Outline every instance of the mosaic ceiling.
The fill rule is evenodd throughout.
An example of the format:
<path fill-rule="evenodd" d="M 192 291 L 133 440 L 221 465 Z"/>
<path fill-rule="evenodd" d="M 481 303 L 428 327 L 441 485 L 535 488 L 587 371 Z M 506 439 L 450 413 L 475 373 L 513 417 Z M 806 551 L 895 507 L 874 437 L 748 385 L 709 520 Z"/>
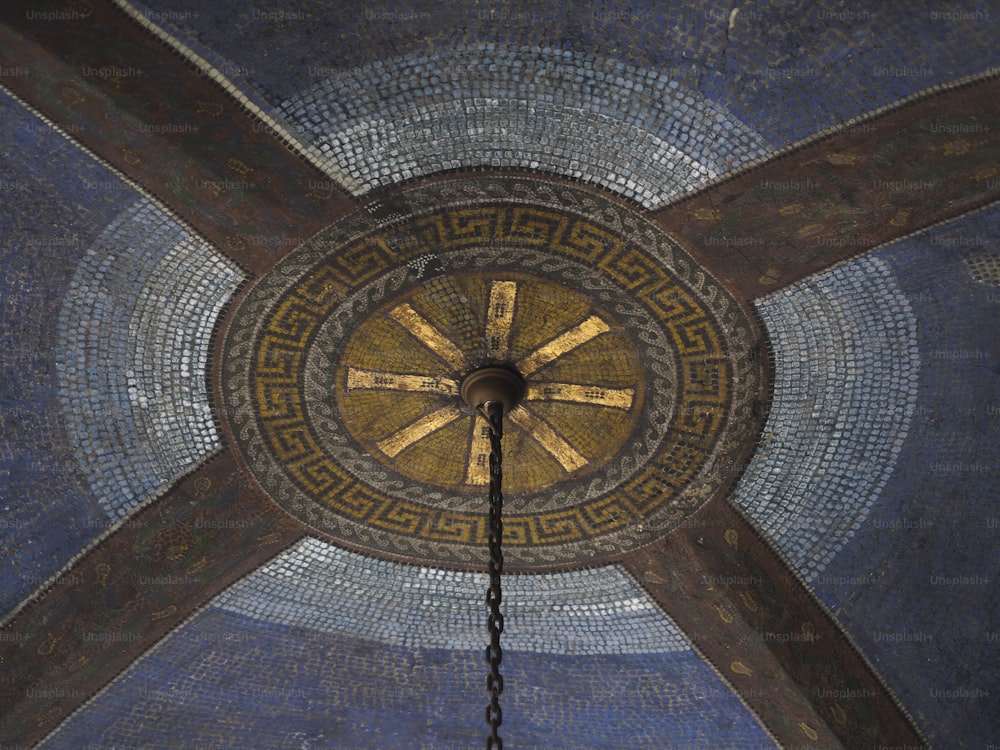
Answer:
<path fill-rule="evenodd" d="M 486 432 L 457 389 L 477 366 L 501 363 L 525 376 L 526 398 L 507 418 L 503 736 L 508 747 L 790 748 L 1000 746 L 997 711 L 1000 614 L 997 500 L 1000 481 L 1000 81 L 996 46 L 1000 9 L 961 5 L 867 9 L 779 0 L 744 5 L 499 3 L 267 4 L 72 0 L 8 4 L 0 13 L 0 352 L 0 748 L 469 748 L 485 742 Z"/>

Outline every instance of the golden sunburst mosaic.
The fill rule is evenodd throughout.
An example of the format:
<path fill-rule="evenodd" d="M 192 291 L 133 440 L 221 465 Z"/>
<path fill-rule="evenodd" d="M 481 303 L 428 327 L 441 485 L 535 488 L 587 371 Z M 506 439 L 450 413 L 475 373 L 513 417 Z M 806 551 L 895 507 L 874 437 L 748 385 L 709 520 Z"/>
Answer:
<path fill-rule="evenodd" d="M 509 414 L 505 442 L 510 457 L 505 482 L 507 493 L 537 492 L 607 461 L 617 454 L 634 428 L 644 381 L 636 347 L 607 312 L 594 310 L 590 299 L 557 283 L 521 274 L 494 279 L 489 272 L 473 272 L 441 278 L 417 287 L 366 319 L 352 335 L 344 351 L 336 386 L 336 401 L 349 433 L 373 455 L 398 472 L 414 480 L 451 489 L 479 490 L 488 483 L 489 440 L 487 426 L 460 401 L 459 388 L 462 376 L 481 363 L 505 364 L 526 378 L 525 400 Z"/>

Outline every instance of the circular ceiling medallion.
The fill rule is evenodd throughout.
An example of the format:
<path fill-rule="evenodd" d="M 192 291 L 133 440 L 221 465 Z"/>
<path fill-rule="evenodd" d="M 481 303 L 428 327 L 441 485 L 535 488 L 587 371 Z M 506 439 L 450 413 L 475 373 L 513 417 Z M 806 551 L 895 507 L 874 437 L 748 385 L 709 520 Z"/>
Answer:
<path fill-rule="evenodd" d="M 487 427 L 460 395 L 462 380 L 481 367 L 500 366 L 524 377 L 525 397 L 508 415 L 504 433 L 505 548 L 508 565 L 521 568 L 571 564 L 613 557 L 664 535 L 713 496 L 756 431 L 751 408 L 762 384 L 761 364 L 751 355 L 753 327 L 736 301 L 663 232 L 627 209 L 575 188 L 518 178 L 452 181 L 410 190 L 397 199 L 398 209 L 382 222 L 371 214 L 351 216 L 329 227 L 294 251 L 248 291 L 231 316 L 224 338 L 219 383 L 229 434 L 259 485 L 286 510 L 329 538 L 353 547 L 434 564 L 478 564 L 486 541 Z"/>

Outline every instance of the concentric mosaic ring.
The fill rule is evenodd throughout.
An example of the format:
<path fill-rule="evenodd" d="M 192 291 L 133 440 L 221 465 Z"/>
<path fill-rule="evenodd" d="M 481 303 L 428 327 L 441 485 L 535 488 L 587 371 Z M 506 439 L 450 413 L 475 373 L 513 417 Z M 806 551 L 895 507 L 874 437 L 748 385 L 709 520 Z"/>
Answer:
<path fill-rule="evenodd" d="M 405 193 L 407 210 L 380 224 L 369 216 L 353 216 L 328 228 L 284 259 L 247 294 L 231 317 L 225 338 L 220 387 L 231 435 L 260 486 L 292 514 L 333 540 L 364 550 L 439 564 L 474 564 L 486 539 L 482 424 L 456 393 L 463 374 L 485 364 L 501 363 L 519 370 L 528 382 L 527 398 L 508 418 L 505 542 L 510 566 L 533 567 L 610 558 L 667 533 L 711 497 L 748 440 L 753 440 L 750 406 L 761 384 L 759 366 L 750 356 L 752 327 L 737 303 L 662 232 L 622 207 L 574 188 L 522 179 L 488 179 L 427 186 Z"/>
<path fill-rule="evenodd" d="M 480 460 L 473 412 L 448 390 L 481 363 L 503 364 L 528 374 L 529 402 L 512 414 L 504 445 L 517 462 L 508 462 L 505 484 L 507 513 L 550 511 L 589 502 L 610 490 L 651 458 L 672 419 L 677 390 L 676 365 L 667 335 L 646 312 L 582 264 L 512 247 L 485 246 L 436 255 L 432 265 L 421 264 L 417 277 L 406 267 L 378 279 L 340 304 L 321 326 L 305 360 L 306 407 L 317 441 L 336 450 L 338 463 L 358 479 L 399 500 L 479 514 L 483 497 L 472 462 Z M 507 357 L 499 356 L 488 332 L 498 321 L 489 312 L 503 288 L 512 300 Z M 453 417 L 442 429 L 421 433 L 420 426 L 443 414 Z M 655 405 L 640 409 L 647 387 L 661 394 Z M 636 433 L 637 416 L 646 412 L 646 429 Z M 570 290 L 569 283 L 590 290 L 586 296 Z M 643 331 L 635 339 L 627 331 Z"/>

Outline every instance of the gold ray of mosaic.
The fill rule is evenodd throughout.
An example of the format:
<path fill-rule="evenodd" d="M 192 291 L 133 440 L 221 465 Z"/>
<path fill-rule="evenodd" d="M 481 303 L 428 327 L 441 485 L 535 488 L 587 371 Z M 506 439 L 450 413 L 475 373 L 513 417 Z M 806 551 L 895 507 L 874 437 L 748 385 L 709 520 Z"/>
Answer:
<path fill-rule="evenodd" d="M 605 388 L 598 386 L 558 383 L 541 383 L 533 384 L 529 383 L 525 396 L 525 400 L 532 401 L 561 401 L 609 407 L 627 410 L 632 407 L 635 389 L 631 388 Z"/>
<path fill-rule="evenodd" d="M 466 360 L 461 350 L 434 326 L 408 304 L 404 303 L 390 311 L 389 315 L 404 327 L 426 346 L 455 369 L 462 369 L 466 364 Z"/>
<path fill-rule="evenodd" d="M 592 315 L 580 324 L 566 331 L 539 348 L 517 363 L 516 368 L 524 377 L 528 377 L 543 366 L 589 341 L 597 336 L 610 330 L 609 326 L 598 316 Z"/>
<path fill-rule="evenodd" d="M 522 406 L 510 412 L 509 417 L 514 424 L 524 430 L 542 446 L 568 473 L 583 467 L 588 463 L 586 458 L 581 455 L 554 430 L 547 422 Z"/>
<path fill-rule="evenodd" d="M 417 374 L 395 373 L 349 367 L 347 375 L 347 390 L 383 390 L 428 393 L 447 395 L 458 395 L 458 383 L 454 379 L 441 377 Z"/>
<path fill-rule="evenodd" d="M 463 416 L 461 410 L 456 406 L 452 405 L 440 409 L 421 418 L 394 434 L 378 443 L 378 448 L 389 457 L 394 457 L 410 446 L 433 432 L 440 429 Z"/>
<path fill-rule="evenodd" d="M 489 483 L 489 457 L 491 450 L 491 442 L 489 436 L 489 427 L 484 421 L 477 419 L 473 423 L 465 483 L 471 485 L 484 486 Z"/>
<path fill-rule="evenodd" d="M 491 284 L 490 297 L 487 313 L 486 334 L 488 357 L 492 359 L 506 359 L 509 354 L 510 336 L 514 315 L 515 302 L 517 293 L 517 283 L 512 281 L 498 281 Z"/>

